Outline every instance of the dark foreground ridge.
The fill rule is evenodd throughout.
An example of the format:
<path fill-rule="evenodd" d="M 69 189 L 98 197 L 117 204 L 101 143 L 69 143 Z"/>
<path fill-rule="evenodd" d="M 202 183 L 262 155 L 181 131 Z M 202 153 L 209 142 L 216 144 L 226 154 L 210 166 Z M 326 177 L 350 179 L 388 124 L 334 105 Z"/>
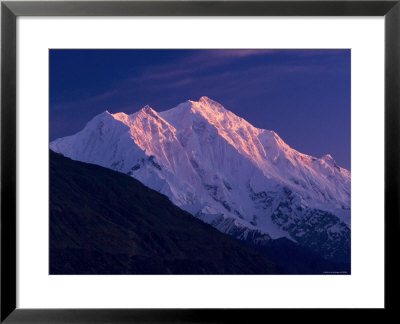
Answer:
<path fill-rule="evenodd" d="M 244 246 L 230 237 L 220 232 L 172 204 L 167 197 L 151 189 L 129 176 L 95 165 L 74 161 L 50 150 L 50 274 L 279 274 L 282 270 L 261 253 Z"/>

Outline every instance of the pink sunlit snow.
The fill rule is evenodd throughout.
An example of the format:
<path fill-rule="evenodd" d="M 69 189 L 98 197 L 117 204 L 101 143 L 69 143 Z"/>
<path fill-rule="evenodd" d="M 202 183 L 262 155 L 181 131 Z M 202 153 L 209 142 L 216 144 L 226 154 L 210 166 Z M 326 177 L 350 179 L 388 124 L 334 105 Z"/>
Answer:
<path fill-rule="evenodd" d="M 314 209 L 326 211 L 338 217 L 346 226 L 350 227 L 350 194 L 351 176 L 349 171 L 338 166 L 330 154 L 318 158 L 303 154 L 293 149 L 271 130 L 258 129 L 226 109 L 220 104 L 203 96 L 199 101 L 187 101 L 169 110 L 158 113 L 148 105 L 132 115 L 121 113 L 112 114 L 107 111 L 95 117 L 77 134 L 58 139 L 50 143 L 51 149 L 75 160 L 96 164 L 131 175 L 149 187 L 167 195 L 173 203 L 225 233 L 239 233 L 236 237 L 244 239 L 254 230 L 273 238 L 284 237 L 296 240 L 287 228 L 272 217 L 282 200 L 290 198 L 291 205 L 288 209 L 289 224 L 295 224 L 302 215 L 301 210 Z"/>

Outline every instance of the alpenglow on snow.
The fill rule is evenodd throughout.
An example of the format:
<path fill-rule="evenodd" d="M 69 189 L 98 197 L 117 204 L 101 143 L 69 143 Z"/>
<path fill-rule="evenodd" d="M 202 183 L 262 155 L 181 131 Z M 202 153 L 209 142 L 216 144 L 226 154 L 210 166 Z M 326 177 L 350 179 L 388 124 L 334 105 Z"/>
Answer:
<path fill-rule="evenodd" d="M 176 205 L 221 231 L 239 239 L 262 245 L 263 241 L 285 237 L 320 254 L 325 258 L 337 261 L 347 261 L 350 249 L 350 194 L 351 176 L 349 171 L 339 166 L 329 154 L 319 158 L 300 153 L 289 146 L 273 131 L 257 128 L 209 98 L 203 97 L 198 101 L 187 101 L 167 111 L 157 112 L 148 106 L 133 114 L 103 112 L 88 122 L 84 129 L 74 135 L 54 140 L 49 144 L 52 150 L 72 159 L 95 164 L 128 174 L 147 186 L 164 194 Z"/>

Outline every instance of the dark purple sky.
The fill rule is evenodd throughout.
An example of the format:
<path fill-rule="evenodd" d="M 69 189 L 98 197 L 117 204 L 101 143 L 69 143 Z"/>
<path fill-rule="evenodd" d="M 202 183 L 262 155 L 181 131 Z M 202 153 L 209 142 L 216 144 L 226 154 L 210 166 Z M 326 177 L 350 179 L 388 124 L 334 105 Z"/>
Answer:
<path fill-rule="evenodd" d="M 133 113 L 147 104 L 160 112 L 187 100 L 197 100 L 202 96 L 208 96 L 257 127 L 274 130 L 291 146 L 301 152 L 319 157 L 329 152 L 341 166 L 350 169 L 350 107 L 351 55 L 350 50 L 50 50 L 50 140 L 73 134 L 82 129 L 91 118 L 107 109 L 112 113 L 118 112 Z"/>

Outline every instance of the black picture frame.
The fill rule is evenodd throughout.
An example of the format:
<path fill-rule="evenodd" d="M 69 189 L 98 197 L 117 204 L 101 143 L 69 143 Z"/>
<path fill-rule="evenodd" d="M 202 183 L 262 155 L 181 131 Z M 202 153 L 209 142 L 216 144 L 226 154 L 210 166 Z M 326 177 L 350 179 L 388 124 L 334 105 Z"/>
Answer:
<path fill-rule="evenodd" d="M 382 315 L 396 312 L 398 298 L 399 276 L 396 265 L 399 254 L 400 220 L 399 216 L 400 204 L 399 184 L 400 180 L 400 35 L 400 0 L 390 1 L 275 1 L 265 1 L 114 1 L 1 1 L 1 242 L 1 312 L 0 321 L 7 323 L 83 323 L 180 322 L 240 322 L 244 319 L 255 321 L 263 321 L 287 309 L 276 310 L 268 309 L 191 309 L 22 309 L 16 308 L 16 184 L 16 138 L 17 134 L 16 115 L 16 17 L 21 16 L 384 16 L 385 20 L 385 309 L 363 310 L 363 314 L 371 320 L 378 319 L 382 321 Z M 322 312 L 315 309 L 302 310 L 296 309 L 297 315 L 310 317 L 309 312 Z M 335 317 L 338 310 L 325 310 Z M 354 309 L 345 312 L 360 312 Z M 312 317 L 325 320 L 318 315 Z"/>

